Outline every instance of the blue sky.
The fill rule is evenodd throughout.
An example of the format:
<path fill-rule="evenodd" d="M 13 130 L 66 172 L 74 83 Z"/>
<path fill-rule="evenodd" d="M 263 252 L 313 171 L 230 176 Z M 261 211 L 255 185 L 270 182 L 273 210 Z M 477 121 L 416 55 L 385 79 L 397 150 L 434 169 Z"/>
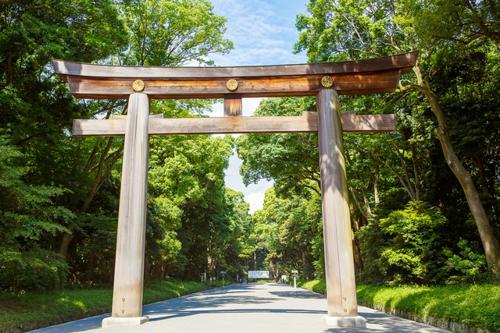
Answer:
<path fill-rule="evenodd" d="M 234 48 L 229 54 L 211 56 L 217 66 L 256 65 L 306 63 L 306 56 L 302 54 L 292 54 L 293 45 L 297 39 L 298 33 L 295 27 L 295 19 L 297 14 L 306 12 L 307 0 L 272 0 L 268 1 L 258 0 L 212 0 L 216 13 L 227 18 L 227 31 L 226 35 L 234 44 Z M 273 184 L 268 181 L 261 181 L 257 184 L 252 184 L 245 188 L 239 172 L 242 161 L 234 154 L 230 159 L 229 166 L 226 172 L 226 186 L 244 193 L 246 200 L 250 205 L 251 212 L 262 208 L 265 191 Z M 243 99 L 243 115 L 247 116 L 253 114 L 261 99 L 257 98 Z M 223 112 L 221 103 L 216 103 L 210 116 L 222 116 Z"/>

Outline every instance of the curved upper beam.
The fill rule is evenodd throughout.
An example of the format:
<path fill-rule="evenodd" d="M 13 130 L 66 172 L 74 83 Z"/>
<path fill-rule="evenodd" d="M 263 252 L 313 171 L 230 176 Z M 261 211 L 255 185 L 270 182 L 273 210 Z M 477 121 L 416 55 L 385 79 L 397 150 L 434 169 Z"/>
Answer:
<path fill-rule="evenodd" d="M 131 67 L 85 64 L 55 60 L 53 62 L 54 69 L 63 79 L 67 81 L 74 96 L 81 98 L 127 98 L 133 91 L 133 81 L 142 80 L 143 92 L 153 98 L 220 98 L 230 95 L 242 97 L 307 96 L 316 94 L 323 86 L 321 82 L 324 75 L 333 79 L 333 86 L 339 94 L 354 95 L 390 92 L 396 89 L 401 74 L 410 70 L 416 64 L 417 54 L 413 52 L 394 56 L 373 59 L 335 63 L 320 63 L 293 65 L 225 67 Z M 230 90 L 227 84 L 229 79 L 237 80 L 236 88 Z"/>
<path fill-rule="evenodd" d="M 228 78 L 232 77 L 243 78 L 268 77 L 338 74 L 352 74 L 400 69 L 405 72 L 411 69 L 416 64 L 417 52 L 409 53 L 372 59 L 330 63 L 320 63 L 285 65 L 255 66 L 215 67 L 153 67 L 119 66 L 100 65 L 80 63 L 58 60 L 52 61 L 55 72 L 63 76 L 79 76 L 97 78 L 126 78 L 149 79 L 193 79 L 216 78 Z"/>

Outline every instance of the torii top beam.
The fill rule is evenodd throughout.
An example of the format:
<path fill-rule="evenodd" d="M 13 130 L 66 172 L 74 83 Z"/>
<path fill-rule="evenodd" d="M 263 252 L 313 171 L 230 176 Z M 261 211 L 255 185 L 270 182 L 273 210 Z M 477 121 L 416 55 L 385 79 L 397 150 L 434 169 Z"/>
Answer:
<path fill-rule="evenodd" d="M 195 98 L 252 97 L 303 96 L 316 95 L 322 87 L 335 88 L 339 94 L 350 95 L 390 92 L 396 89 L 401 74 L 408 72 L 416 64 L 417 54 L 413 52 L 399 55 L 366 60 L 334 63 L 319 63 L 292 65 L 221 67 L 130 67 L 86 64 L 57 60 L 52 61 L 55 71 L 69 83 L 72 94 L 79 98 L 99 98 L 120 99 L 127 98 L 132 93 L 141 91 L 153 98 L 179 98 L 184 99 Z M 138 84 L 133 89 L 133 83 L 138 80 Z"/>

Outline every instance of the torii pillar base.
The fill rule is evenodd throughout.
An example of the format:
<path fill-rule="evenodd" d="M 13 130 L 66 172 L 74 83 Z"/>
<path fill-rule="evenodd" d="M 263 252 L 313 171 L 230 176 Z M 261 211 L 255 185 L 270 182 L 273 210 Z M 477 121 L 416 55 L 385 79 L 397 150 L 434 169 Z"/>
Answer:
<path fill-rule="evenodd" d="M 335 316 L 325 315 L 324 318 L 328 329 L 337 328 L 366 328 L 366 319 L 361 316 Z"/>
<path fill-rule="evenodd" d="M 118 326 L 129 326 L 140 325 L 145 323 L 149 321 L 149 317 L 145 316 L 141 316 L 143 317 L 110 317 L 103 319 L 102 324 L 103 328 L 107 327 Z"/>

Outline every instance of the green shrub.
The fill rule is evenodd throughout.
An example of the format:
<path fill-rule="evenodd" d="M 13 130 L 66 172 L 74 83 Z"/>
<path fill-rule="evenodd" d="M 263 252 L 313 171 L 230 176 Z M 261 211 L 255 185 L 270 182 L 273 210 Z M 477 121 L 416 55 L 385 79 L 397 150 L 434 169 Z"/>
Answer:
<path fill-rule="evenodd" d="M 390 285 L 413 284 L 442 284 L 473 283 L 483 280 L 486 269 L 485 259 L 483 255 L 477 252 L 466 240 L 460 239 L 454 244 L 454 240 L 446 240 L 441 237 L 447 221 L 439 209 L 421 201 L 409 201 L 404 209 L 393 211 L 384 218 L 376 218 L 358 232 L 357 236 L 360 240 L 360 245 L 363 262 L 363 266 L 360 276 L 361 281 L 373 283 L 385 283 Z"/>
<path fill-rule="evenodd" d="M 433 317 L 460 323 L 472 327 L 487 329 L 493 332 L 500 332 L 500 286 L 489 284 L 480 285 L 428 286 L 408 286 L 394 287 L 367 285 L 359 285 L 357 289 L 358 303 L 388 312 L 393 312 L 397 310 L 423 318 Z"/>
<path fill-rule="evenodd" d="M 43 290 L 59 288 L 63 285 L 66 280 L 68 273 L 68 266 L 62 258 L 54 252 L 41 249 L 33 249 L 29 251 L 21 252 L 11 248 L 0 248 L 0 289 L 11 291 L 32 290 Z"/>
<path fill-rule="evenodd" d="M 403 210 L 397 210 L 390 213 L 387 217 L 374 221 L 359 232 L 364 262 L 368 262 L 373 259 L 369 274 L 372 274 L 387 282 L 396 284 L 407 283 L 425 283 L 432 280 L 440 266 L 439 259 L 439 247 L 437 241 L 439 227 L 445 224 L 446 219 L 437 207 L 433 207 L 421 201 L 410 201 Z"/>
<path fill-rule="evenodd" d="M 459 254 L 455 254 L 450 249 L 446 249 L 442 252 L 447 258 L 444 266 L 442 269 L 442 274 L 447 284 L 454 284 L 473 283 L 479 280 L 485 268 L 485 256 L 477 253 L 467 244 L 469 243 L 465 240 L 462 239 L 458 242 Z"/>

